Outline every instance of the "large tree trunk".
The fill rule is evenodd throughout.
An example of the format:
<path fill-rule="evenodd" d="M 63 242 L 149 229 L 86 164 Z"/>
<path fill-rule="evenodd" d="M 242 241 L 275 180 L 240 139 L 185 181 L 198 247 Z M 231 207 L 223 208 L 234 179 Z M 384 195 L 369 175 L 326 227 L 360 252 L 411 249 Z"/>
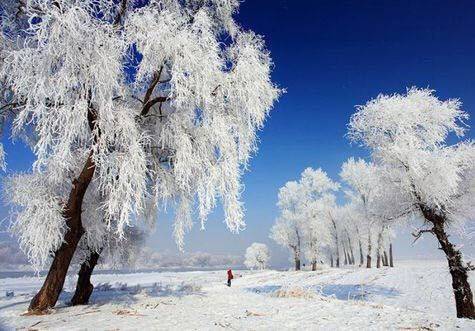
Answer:
<path fill-rule="evenodd" d="M 375 267 L 380 268 L 381 268 L 381 256 L 378 250 L 377 252 L 377 266 Z"/>
<path fill-rule="evenodd" d="M 90 282 L 91 276 L 96 265 L 97 265 L 100 254 L 96 252 L 90 252 L 88 259 L 82 263 L 78 275 L 78 279 L 74 296 L 71 300 L 71 305 L 84 305 L 88 303 L 91 295 L 93 291 L 94 287 Z"/>
<path fill-rule="evenodd" d="M 433 227 L 432 231 L 438 240 L 439 243 L 446 256 L 448 263 L 450 273 L 452 277 L 452 285 L 455 298 L 457 317 L 464 318 L 475 319 L 475 307 L 473 301 L 473 296 L 468 279 L 468 269 L 464 264 L 462 260 L 462 255 L 449 240 L 448 236 L 445 230 L 446 219 L 428 208 L 421 207 L 425 219 L 432 223 Z"/>
<path fill-rule="evenodd" d="M 392 243 L 390 243 L 389 248 L 389 261 L 390 267 L 394 267 L 393 258 L 393 247 Z"/>
<path fill-rule="evenodd" d="M 343 248 L 344 260 L 344 265 L 347 265 L 348 264 L 347 253 L 345 245 Z"/>
<path fill-rule="evenodd" d="M 50 268 L 47 276 L 41 289 L 30 302 L 29 313 L 36 314 L 42 313 L 51 308 L 55 305 L 62 290 L 69 266 L 78 244 L 84 232 L 81 219 L 82 206 L 82 202 L 88 186 L 92 179 L 95 169 L 95 165 L 93 161 L 91 152 L 79 176 L 74 181 L 64 213 L 68 229 L 63 242 L 59 249 L 55 252 L 53 261 Z"/>

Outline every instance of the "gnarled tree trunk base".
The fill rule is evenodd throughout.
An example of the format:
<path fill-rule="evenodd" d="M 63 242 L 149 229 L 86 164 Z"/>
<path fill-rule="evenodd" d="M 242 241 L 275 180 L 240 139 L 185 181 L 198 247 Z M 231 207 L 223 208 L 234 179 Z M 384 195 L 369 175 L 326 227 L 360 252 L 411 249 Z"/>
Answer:
<path fill-rule="evenodd" d="M 462 260 L 462 255 L 449 240 L 445 228 L 446 219 L 429 209 L 422 208 L 423 213 L 425 218 L 433 224 L 433 228 L 432 230 L 446 256 L 448 263 L 450 273 L 452 277 L 452 286 L 455 298 L 456 308 L 458 318 L 464 318 L 475 319 L 475 307 L 473 301 L 473 296 L 468 279 L 468 269 L 464 264 Z"/>
<path fill-rule="evenodd" d="M 96 252 L 91 252 L 91 253 L 87 260 L 82 263 L 80 270 L 78 274 L 78 279 L 74 295 L 71 300 L 71 305 L 84 305 L 88 304 L 89 300 L 94 288 L 90 281 L 93 271 L 98 262 L 100 255 Z"/>
<path fill-rule="evenodd" d="M 95 166 L 93 161 L 91 152 L 88 157 L 82 170 L 77 179 L 73 181 L 73 185 L 65 209 L 64 214 L 68 229 L 65 235 L 63 243 L 55 253 L 53 261 L 43 285 L 40 290 L 31 301 L 28 309 L 31 314 L 42 314 L 54 307 L 62 290 L 67 273 L 78 244 L 84 232 L 81 219 L 82 207 L 82 202 L 88 186 L 92 179 L 95 170 Z"/>

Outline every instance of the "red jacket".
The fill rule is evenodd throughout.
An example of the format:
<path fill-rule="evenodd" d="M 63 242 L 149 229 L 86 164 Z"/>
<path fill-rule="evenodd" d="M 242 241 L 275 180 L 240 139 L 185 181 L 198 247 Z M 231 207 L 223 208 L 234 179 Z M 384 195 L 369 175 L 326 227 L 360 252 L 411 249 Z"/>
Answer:
<path fill-rule="evenodd" d="M 228 280 L 233 279 L 234 278 L 232 272 L 232 271 L 230 268 L 227 272 Z"/>

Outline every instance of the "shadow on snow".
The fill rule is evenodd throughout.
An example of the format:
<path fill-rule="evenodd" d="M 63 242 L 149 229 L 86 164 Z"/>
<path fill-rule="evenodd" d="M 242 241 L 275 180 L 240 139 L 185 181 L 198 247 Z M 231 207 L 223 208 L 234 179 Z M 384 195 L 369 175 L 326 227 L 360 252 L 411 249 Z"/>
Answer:
<path fill-rule="evenodd" d="M 113 286 L 96 286 L 92 294 L 88 305 L 101 306 L 110 303 L 133 304 L 138 302 L 141 296 L 145 296 L 153 298 L 162 298 L 171 297 L 180 298 L 192 295 L 204 296 L 205 295 L 200 286 L 184 284 L 163 286 L 158 283 L 148 286 Z M 60 297 L 61 304 L 57 308 L 67 307 L 73 295 L 72 292 L 63 291 Z"/>
<path fill-rule="evenodd" d="M 306 286 L 302 288 L 306 291 L 326 297 L 335 298 L 339 300 L 367 300 L 371 296 L 382 296 L 387 298 L 399 296 L 400 292 L 393 288 L 374 285 L 337 284 L 320 284 L 322 285 Z M 246 290 L 253 293 L 271 295 L 283 288 L 279 285 L 267 285 L 255 287 L 246 288 Z"/>

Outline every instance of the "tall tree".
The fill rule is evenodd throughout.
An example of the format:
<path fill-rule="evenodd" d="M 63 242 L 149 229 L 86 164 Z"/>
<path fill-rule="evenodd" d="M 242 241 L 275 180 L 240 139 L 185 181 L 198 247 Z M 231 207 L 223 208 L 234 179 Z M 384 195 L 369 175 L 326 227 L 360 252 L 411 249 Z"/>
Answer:
<path fill-rule="evenodd" d="M 349 158 L 342 166 L 340 176 L 345 183 L 349 186 L 349 190 L 346 191 L 348 198 L 353 202 L 355 206 L 359 206 L 360 210 L 360 217 L 358 218 L 360 223 L 359 229 L 362 229 L 367 242 L 366 247 L 366 267 L 371 269 L 372 263 L 372 255 L 374 247 L 375 233 L 375 225 L 377 221 L 375 218 L 375 206 L 380 194 L 380 186 L 381 182 L 378 179 L 377 169 L 376 165 L 371 162 L 367 162 L 362 159 L 355 160 L 354 158 Z M 354 210 L 355 214 L 358 211 Z"/>
<path fill-rule="evenodd" d="M 256 131 L 261 127 L 280 91 L 270 80 L 272 62 L 261 37 L 241 28 L 232 18 L 240 3 L 236 0 L 144 1 L 69 0 L 55 1 L 32 0 L 21 3 L 21 16 L 27 18 L 28 30 L 23 43 L 9 43 L 10 47 L 2 50 L 1 82 L 12 92 L 10 107 L 14 115 L 14 133 L 34 136 L 33 149 L 37 158 L 33 168 L 33 172 L 42 172 L 49 167 L 60 173 L 75 173 L 63 185 L 65 193 L 61 196 L 42 195 L 35 204 L 50 209 L 38 223 L 50 241 L 33 237 L 21 216 L 17 219 L 20 241 L 25 249 L 40 252 L 36 259 L 44 265 L 53 251 L 51 266 L 42 288 L 30 303 L 30 312 L 42 312 L 54 306 L 61 291 L 70 263 L 85 232 L 82 213 L 84 200 L 93 182 L 102 198 L 101 211 L 102 217 L 94 222 L 108 224 L 121 239 L 133 218 L 146 212 L 146 200 L 151 199 L 158 205 L 168 199 L 176 203 L 175 237 L 179 246 L 183 247 L 183 235 L 192 226 L 191 210 L 196 200 L 202 226 L 219 197 L 223 203 L 226 224 L 233 232 L 244 228 L 240 177 L 256 147 Z M 14 41 L 19 35 L 3 29 L 2 38 Z M 77 154 L 82 155 L 82 161 L 77 163 Z M 51 181 L 65 180 L 62 175 Z M 27 200 L 25 211 L 31 209 Z"/>
<path fill-rule="evenodd" d="M 470 140 L 461 140 L 455 144 L 449 145 L 449 134 L 462 139 L 466 130 L 464 122 L 469 115 L 461 109 L 461 102 L 456 99 L 440 100 L 434 95 L 434 91 L 427 89 L 410 88 L 406 94 L 381 95 L 362 106 L 358 107 L 349 124 L 349 136 L 354 141 L 360 142 L 371 150 L 373 159 L 386 171 L 386 187 L 393 191 L 393 205 L 402 206 L 413 213 L 415 219 L 421 219 L 423 224 L 421 229 L 415 233 L 416 239 L 424 233 L 430 233 L 434 235 L 446 257 L 452 279 L 452 284 L 458 317 L 475 319 L 475 310 L 472 293 L 468 279 L 469 266 L 464 263 L 462 253 L 449 239 L 448 231 L 452 226 L 464 224 L 467 220 L 474 219 L 475 179 L 475 144 Z"/>
<path fill-rule="evenodd" d="M 301 235 L 295 223 L 288 219 L 284 218 L 278 218 L 273 226 L 272 226 L 269 237 L 275 241 L 278 244 L 289 249 L 292 253 L 291 257 L 295 265 L 295 270 L 297 271 L 301 269 Z"/>
<path fill-rule="evenodd" d="M 285 236 L 276 236 L 273 230 L 270 237 L 282 245 L 290 247 L 294 252 L 295 257 L 296 269 L 300 270 L 300 253 L 302 248 L 305 248 L 308 257 L 310 255 L 310 262 L 315 266 L 318 252 L 320 248 L 328 243 L 328 226 L 330 210 L 333 206 L 335 199 L 333 192 L 339 190 L 339 184 L 332 181 L 322 169 L 317 169 L 307 168 L 302 173 L 299 181 L 292 181 L 288 182 L 279 190 L 278 201 L 278 206 L 280 210 L 280 216 L 276 223 L 277 229 L 283 228 L 288 230 L 289 235 Z M 292 243 L 292 247 L 288 245 L 290 240 Z"/>

